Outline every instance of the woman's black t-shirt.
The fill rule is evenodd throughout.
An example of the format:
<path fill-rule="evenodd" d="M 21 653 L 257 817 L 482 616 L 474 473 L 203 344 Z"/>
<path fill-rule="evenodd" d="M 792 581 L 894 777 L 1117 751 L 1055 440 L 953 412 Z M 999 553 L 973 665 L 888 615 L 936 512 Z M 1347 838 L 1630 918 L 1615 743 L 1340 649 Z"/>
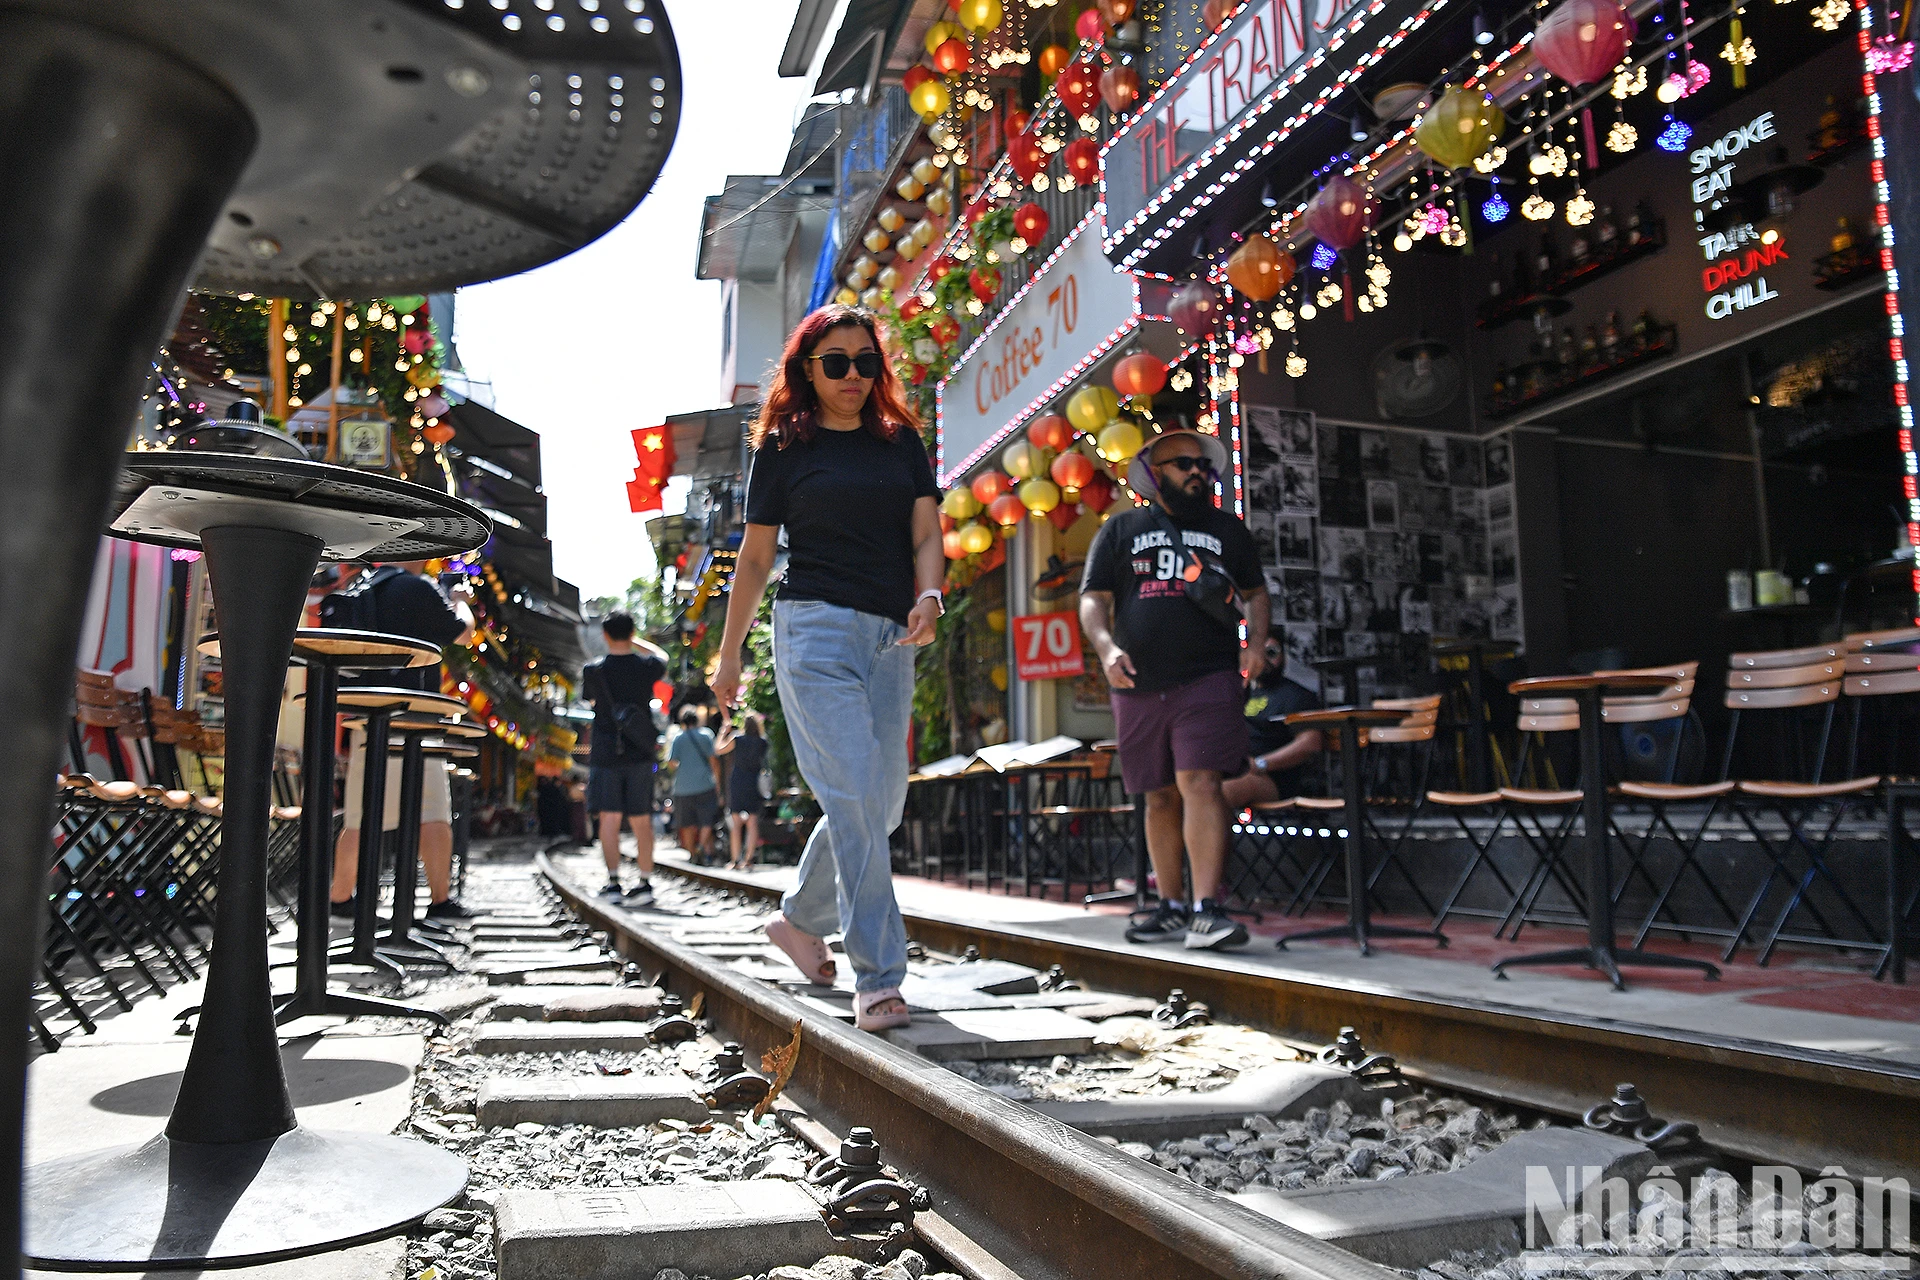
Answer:
<path fill-rule="evenodd" d="M 746 523 L 786 527 L 789 560 L 779 599 L 820 601 L 888 618 L 905 626 L 914 601 L 913 506 L 918 498 L 939 496 L 924 447 L 916 431 L 902 426 L 890 442 L 865 431 L 817 430 L 811 443 L 792 442 L 783 450 L 771 436 L 753 455 L 746 502 Z"/>

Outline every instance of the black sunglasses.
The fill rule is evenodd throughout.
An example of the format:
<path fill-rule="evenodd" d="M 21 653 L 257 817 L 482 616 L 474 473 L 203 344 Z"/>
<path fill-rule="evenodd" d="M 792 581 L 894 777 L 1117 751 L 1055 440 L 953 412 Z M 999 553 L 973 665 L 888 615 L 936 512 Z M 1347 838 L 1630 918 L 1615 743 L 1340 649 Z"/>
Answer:
<path fill-rule="evenodd" d="M 829 380 L 840 380 L 846 378 L 851 367 L 861 379 L 875 380 L 882 370 L 881 357 L 877 351 L 867 350 L 850 357 L 844 352 L 831 352 L 807 357 L 820 362 L 822 372 Z"/>
<path fill-rule="evenodd" d="M 1184 473 L 1198 470 L 1210 474 L 1215 470 L 1211 461 L 1203 456 L 1198 457 L 1182 455 L 1166 459 L 1155 465 L 1173 467 Z"/>

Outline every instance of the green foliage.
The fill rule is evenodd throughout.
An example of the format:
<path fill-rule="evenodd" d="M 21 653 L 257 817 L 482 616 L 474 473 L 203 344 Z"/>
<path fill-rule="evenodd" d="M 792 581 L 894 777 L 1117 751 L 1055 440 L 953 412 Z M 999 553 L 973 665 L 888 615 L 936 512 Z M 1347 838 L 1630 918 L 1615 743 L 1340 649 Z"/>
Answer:
<path fill-rule="evenodd" d="M 775 684 L 772 647 L 772 595 L 770 591 L 763 598 L 756 622 L 747 642 L 741 700 L 746 709 L 762 715 L 769 746 L 767 767 L 772 775 L 776 791 L 794 785 L 798 778 L 790 732 Z"/>
<path fill-rule="evenodd" d="M 955 737 L 953 721 L 955 704 L 950 676 L 955 646 L 962 633 L 971 598 L 964 595 L 949 596 L 946 612 L 937 623 L 935 640 L 917 653 L 912 713 L 915 729 L 918 763 L 922 764 L 954 754 Z"/>

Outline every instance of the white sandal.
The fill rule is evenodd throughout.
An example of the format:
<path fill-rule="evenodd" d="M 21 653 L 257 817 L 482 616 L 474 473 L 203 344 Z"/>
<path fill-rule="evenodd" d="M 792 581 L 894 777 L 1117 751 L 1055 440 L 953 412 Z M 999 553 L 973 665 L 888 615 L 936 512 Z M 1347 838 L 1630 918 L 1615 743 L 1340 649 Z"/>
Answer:
<path fill-rule="evenodd" d="M 866 992 L 857 992 L 855 998 L 855 1024 L 858 1029 L 872 1032 L 907 1026 L 911 1021 L 911 1014 L 898 988 L 887 988 Z M 896 1001 L 901 1006 L 898 1012 L 876 1013 L 877 1007 Z"/>
<path fill-rule="evenodd" d="M 800 930 L 782 915 L 776 917 L 766 925 L 767 937 L 781 949 L 809 981 L 820 986 L 832 986 L 837 974 L 837 967 L 830 949 L 824 940 Z"/>

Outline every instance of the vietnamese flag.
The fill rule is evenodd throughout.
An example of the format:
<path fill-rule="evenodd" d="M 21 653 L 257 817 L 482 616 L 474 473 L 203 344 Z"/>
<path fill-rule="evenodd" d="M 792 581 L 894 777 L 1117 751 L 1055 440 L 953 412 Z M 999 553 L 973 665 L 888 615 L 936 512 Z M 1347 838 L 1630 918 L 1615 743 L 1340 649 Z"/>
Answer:
<path fill-rule="evenodd" d="M 625 484 L 630 504 L 630 511 L 637 514 L 652 511 L 663 511 L 663 493 L 666 483 L 666 477 L 647 474 L 643 468 L 637 468 L 632 479 Z"/>
<path fill-rule="evenodd" d="M 663 483 L 672 474 L 676 459 L 672 434 L 668 426 L 661 425 L 632 430 L 631 434 L 639 466 L 637 474 L 657 478 Z"/>

